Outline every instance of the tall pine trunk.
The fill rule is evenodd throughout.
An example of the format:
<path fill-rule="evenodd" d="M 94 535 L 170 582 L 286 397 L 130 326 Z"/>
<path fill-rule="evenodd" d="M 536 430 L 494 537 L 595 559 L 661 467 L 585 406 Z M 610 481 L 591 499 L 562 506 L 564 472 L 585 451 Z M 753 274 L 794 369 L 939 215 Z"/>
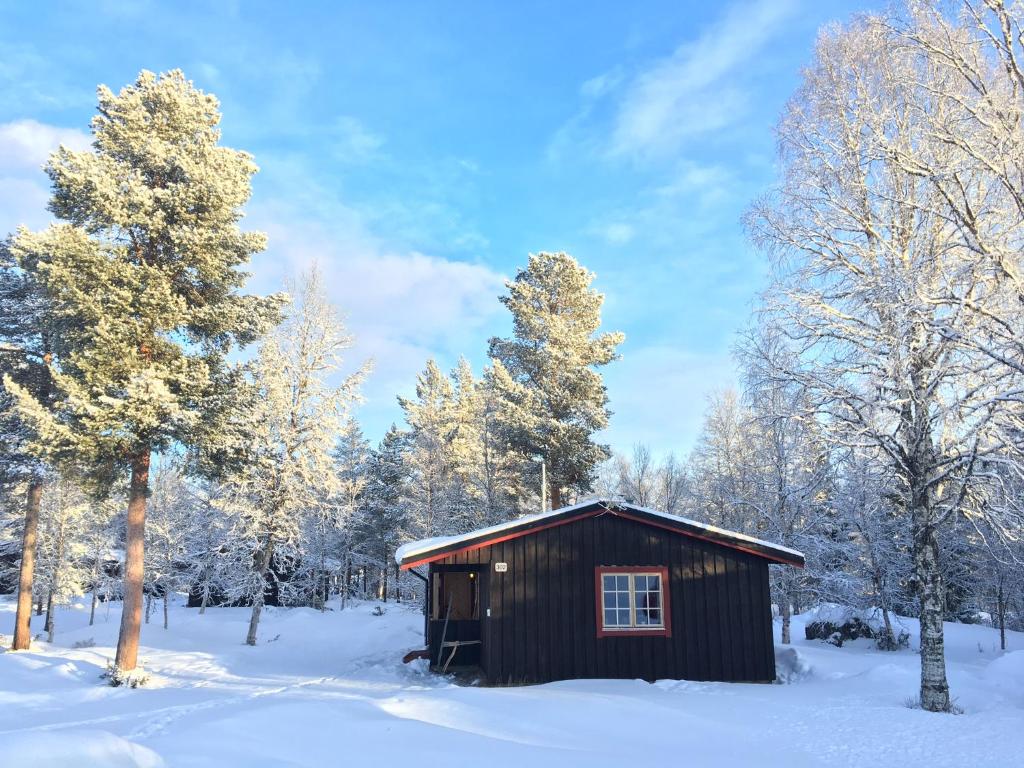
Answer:
<path fill-rule="evenodd" d="M 927 518 L 927 510 L 917 503 L 914 510 L 914 561 L 920 607 L 920 642 L 921 676 L 920 696 L 922 708 L 929 711 L 941 712 L 950 711 L 950 697 L 944 657 L 943 612 L 943 586 L 939 563 L 939 548 L 936 530 Z"/>
<path fill-rule="evenodd" d="M 137 665 L 142 616 L 144 565 L 144 535 L 150 461 L 150 452 L 148 447 L 141 450 L 133 457 L 127 514 L 125 568 L 123 582 L 123 608 L 115 660 L 116 671 L 125 672 L 134 670 Z"/>
<path fill-rule="evenodd" d="M 265 597 L 265 578 L 272 559 L 274 544 L 272 539 L 268 539 L 259 554 L 256 565 L 256 570 L 260 580 L 261 588 L 253 597 L 253 606 L 246 640 L 246 644 L 252 646 L 256 645 L 257 631 Z"/>
<path fill-rule="evenodd" d="M 168 629 L 168 611 L 169 589 L 165 588 L 163 599 L 163 627 L 165 630 Z"/>
<path fill-rule="evenodd" d="M 97 589 L 95 583 L 92 585 L 91 596 L 90 615 L 89 622 L 89 626 L 93 626 L 95 617 L 95 611 L 97 603 Z"/>
<path fill-rule="evenodd" d="M 26 497 L 24 529 L 22 539 L 22 552 L 20 568 L 17 607 L 14 636 L 12 646 L 12 650 L 29 650 L 31 638 L 30 624 L 32 609 L 32 594 L 38 525 L 43 484 L 41 479 L 33 479 L 28 489 Z"/>

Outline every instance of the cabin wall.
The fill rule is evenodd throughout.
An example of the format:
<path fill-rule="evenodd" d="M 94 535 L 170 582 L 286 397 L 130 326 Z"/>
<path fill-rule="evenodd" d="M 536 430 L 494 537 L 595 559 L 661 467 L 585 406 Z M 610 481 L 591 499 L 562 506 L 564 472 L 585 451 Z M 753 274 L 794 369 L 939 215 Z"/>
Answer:
<path fill-rule="evenodd" d="M 775 675 L 767 560 L 733 549 L 607 514 L 557 526 L 450 557 L 436 564 L 483 564 L 486 568 L 488 586 L 481 607 L 483 640 L 481 666 L 489 684 L 533 683 L 576 678 L 622 678 L 742 681 L 773 681 Z M 667 566 L 672 637 L 619 636 L 598 638 L 594 573 L 597 566 Z M 507 563 L 507 572 L 495 572 L 493 563 Z"/>

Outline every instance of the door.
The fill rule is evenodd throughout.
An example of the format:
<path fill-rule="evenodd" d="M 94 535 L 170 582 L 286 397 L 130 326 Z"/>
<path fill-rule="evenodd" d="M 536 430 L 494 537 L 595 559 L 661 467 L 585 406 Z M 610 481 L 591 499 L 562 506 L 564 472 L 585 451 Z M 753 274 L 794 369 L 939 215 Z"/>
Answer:
<path fill-rule="evenodd" d="M 441 565 L 431 569 L 430 634 L 429 650 L 432 667 L 449 670 L 458 667 L 479 667 L 482 656 L 482 619 L 485 609 L 485 599 L 484 570 L 479 566 L 469 566 Z"/>

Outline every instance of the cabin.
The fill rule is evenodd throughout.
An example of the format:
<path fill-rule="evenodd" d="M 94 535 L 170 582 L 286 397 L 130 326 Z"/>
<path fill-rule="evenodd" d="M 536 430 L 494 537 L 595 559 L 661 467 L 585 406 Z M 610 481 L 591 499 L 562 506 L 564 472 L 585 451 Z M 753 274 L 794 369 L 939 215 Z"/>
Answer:
<path fill-rule="evenodd" d="M 430 539 L 404 545 L 395 553 L 398 566 L 419 576 L 426 584 L 425 650 L 419 652 L 436 671 L 471 671 L 488 685 L 510 685 L 580 678 L 679 679 L 711 681 L 768 682 L 776 680 L 768 565 L 804 567 L 802 553 L 765 541 L 617 500 L 593 500 L 456 536 Z"/>

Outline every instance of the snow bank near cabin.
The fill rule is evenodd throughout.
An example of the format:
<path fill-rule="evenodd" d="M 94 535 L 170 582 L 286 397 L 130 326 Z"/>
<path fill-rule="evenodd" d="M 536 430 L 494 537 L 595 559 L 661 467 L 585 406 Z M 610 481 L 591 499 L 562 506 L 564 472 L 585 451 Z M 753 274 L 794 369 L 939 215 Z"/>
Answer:
<path fill-rule="evenodd" d="M 79 768 L 163 768 L 166 764 L 158 754 L 147 748 L 105 731 L 87 730 L 64 730 L 59 732 L 48 730 L 0 736 L 4 764 L 27 766 L 34 768 L 63 768 L 70 765 Z"/>

